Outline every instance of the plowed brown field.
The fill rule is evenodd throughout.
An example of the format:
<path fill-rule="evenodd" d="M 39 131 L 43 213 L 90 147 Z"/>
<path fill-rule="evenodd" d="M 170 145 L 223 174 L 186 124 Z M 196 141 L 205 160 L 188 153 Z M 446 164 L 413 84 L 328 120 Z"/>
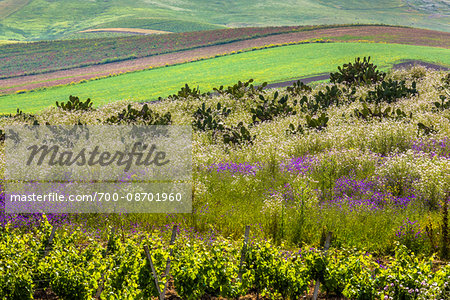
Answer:
<path fill-rule="evenodd" d="M 244 50 L 274 44 L 280 44 L 321 38 L 338 41 L 349 41 L 368 40 L 372 41 L 447 48 L 450 48 L 450 33 L 433 31 L 421 29 L 379 26 L 368 26 L 356 27 L 352 26 L 290 33 L 269 36 L 224 44 L 153 56 L 118 62 L 47 73 L 0 80 L 0 94 L 11 93 L 21 90 L 29 90 L 42 87 L 46 87 L 77 82 L 81 80 L 132 71 L 192 61 L 240 50 Z"/>

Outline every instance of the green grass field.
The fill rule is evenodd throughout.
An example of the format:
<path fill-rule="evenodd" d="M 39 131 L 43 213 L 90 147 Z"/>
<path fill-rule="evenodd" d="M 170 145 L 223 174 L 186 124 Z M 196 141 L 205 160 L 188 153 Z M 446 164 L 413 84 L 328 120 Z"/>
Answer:
<path fill-rule="evenodd" d="M 114 24 L 171 31 L 186 31 L 210 29 L 219 26 L 235 27 L 248 26 L 363 23 L 379 23 L 417 27 L 446 31 L 450 31 L 450 6 L 444 1 L 434 1 L 432 6 L 420 0 L 413 0 L 406 2 L 401 0 L 357 1 L 352 0 L 330 1 L 297 0 L 284 2 L 268 0 L 263 2 L 254 0 L 218 1 L 213 2 L 204 0 L 184 1 L 111 0 L 105 1 L 80 0 L 76 1 L 62 0 L 32 0 L 22 7 L 24 1 L 14 6 L 15 13 L 5 13 L 11 11 L 11 7 L 3 9 L 0 4 L 0 39 L 36 40 L 60 38 L 85 29 Z M 142 20 L 147 18 L 148 22 Z"/>
<path fill-rule="evenodd" d="M 186 83 L 194 87 L 199 86 L 202 92 L 210 91 L 213 87 L 232 84 L 238 81 L 253 78 L 257 84 L 265 81 L 272 82 L 280 82 L 301 77 L 306 77 L 326 72 L 334 71 L 335 66 L 351 61 L 358 56 L 371 56 L 374 62 L 383 69 L 387 69 L 395 63 L 407 59 L 414 59 L 450 65 L 450 49 L 391 44 L 359 43 L 328 43 L 322 44 L 316 43 L 278 47 L 236 54 L 184 64 L 131 73 L 84 83 L 51 88 L 20 94 L 7 95 L 0 97 L 0 113 L 14 113 L 18 107 L 27 112 L 35 112 L 53 104 L 57 101 L 65 101 L 69 95 L 74 95 L 84 98 L 90 97 L 97 106 L 120 100 L 148 101 L 156 99 L 160 96 L 164 97 L 176 92 Z"/>
<path fill-rule="evenodd" d="M 221 29 L 226 27 L 224 26 L 216 25 L 198 22 L 169 19 L 157 18 L 143 18 L 135 19 L 123 18 L 125 19 L 120 19 L 110 22 L 103 23 L 96 26 L 93 28 L 137 28 L 157 30 L 175 32 L 198 31 L 202 30 L 206 30 Z"/>

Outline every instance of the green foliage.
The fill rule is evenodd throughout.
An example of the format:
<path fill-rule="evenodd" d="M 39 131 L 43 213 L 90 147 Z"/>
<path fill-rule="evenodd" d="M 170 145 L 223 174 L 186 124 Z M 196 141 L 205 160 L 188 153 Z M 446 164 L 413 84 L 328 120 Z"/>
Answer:
<path fill-rule="evenodd" d="M 104 276 L 105 280 L 105 288 L 102 294 L 102 298 L 114 297 L 123 299 L 138 298 L 149 298 L 157 295 L 156 289 L 150 274 L 150 266 L 144 255 L 143 250 L 138 248 L 139 245 L 132 239 L 128 239 L 122 242 L 119 237 L 114 237 L 113 242 L 114 246 L 111 254 L 105 260 L 107 264 L 106 272 Z M 158 249 L 158 252 L 164 251 L 164 249 Z"/>
<path fill-rule="evenodd" d="M 382 297 L 386 296 L 391 297 L 394 299 L 416 299 L 421 294 L 425 296 L 424 290 L 431 288 L 432 281 L 426 274 L 430 274 L 432 265 L 431 260 L 427 261 L 421 261 L 410 252 L 405 246 L 396 244 L 395 253 L 395 259 L 389 264 L 388 268 L 384 270 L 380 270 L 379 281 L 378 285 L 383 289 L 380 296 Z M 434 296 L 439 296 L 435 294 Z"/>
<path fill-rule="evenodd" d="M 243 123 L 244 122 L 240 122 L 237 126 L 232 126 L 231 128 L 225 127 L 224 130 L 223 137 L 223 141 L 225 144 L 236 145 L 251 144 L 255 137 L 256 136 L 252 136 L 247 128 Z"/>
<path fill-rule="evenodd" d="M 325 113 L 322 113 L 321 115 L 315 118 L 308 115 L 306 117 L 307 127 L 314 129 L 319 130 L 319 131 L 327 127 L 327 125 L 329 118 Z"/>
<path fill-rule="evenodd" d="M 9 114 L 8 118 L 13 118 L 17 120 L 28 122 L 33 122 L 33 123 L 37 122 L 36 116 L 33 114 L 28 113 L 24 113 L 23 111 L 18 108 L 16 114 Z"/>
<path fill-rule="evenodd" d="M 363 108 L 361 109 L 354 109 L 354 113 L 356 117 L 369 121 L 370 120 L 377 119 L 380 121 L 385 118 L 389 118 L 399 120 L 397 119 L 408 118 L 406 117 L 412 118 L 412 112 L 408 116 L 405 112 L 398 108 L 396 110 L 389 106 L 383 109 L 380 105 L 374 104 L 374 108 L 370 108 L 367 104 L 363 102 L 362 104 Z"/>
<path fill-rule="evenodd" d="M 291 123 L 290 123 L 287 130 L 286 131 L 287 134 L 295 135 L 298 134 L 303 134 L 304 132 L 304 130 L 301 124 L 300 124 L 296 127 Z"/>
<path fill-rule="evenodd" d="M 442 82 L 444 86 L 450 86 L 450 74 L 449 72 L 446 76 L 441 79 L 441 83 Z"/>
<path fill-rule="evenodd" d="M 243 275 L 243 280 L 245 284 L 254 289 L 263 296 L 271 297 L 281 295 L 283 299 L 297 299 L 307 291 L 310 278 L 308 272 L 309 265 L 306 260 L 306 264 L 302 264 L 299 257 L 295 255 L 285 258 L 281 256 L 278 249 L 274 247 L 270 242 L 265 243 L 256 243 L 250 246 L 245 256 L 245 265 L 246 271 Z"/>
<path fill-rule="evenodd" d="M 154 266 L 160 280 L 160 288 L 167 278 L 162 277 L 170 250 L 174 250 L 171 259 L 171 275 L 175 291 L 184 299 L 199 299 L 206 296 L 213 297 L 236 298 L 255 291 L 262 297 L 270 298 L 297 299 L 305 293 L 312 280 L 319 279 L 323 290 L 328 293 L 353 299 L 381 299 L 385 296 L 400 299 L 446 299 L 450 292 L 448 281 L 450 274 L 450 264 L 432 268 L 432 259 L 419 259 L 404 246 L 397 244 L 394 250 L 395 257 L 385 257 L 381 263 L 365 251 L 329 249 L 328 254 L 309 248 L 285 251 L 284 245 L 277 246 L 270 241 L 253 240 L 248 243 L 243 262 L 241 280 L 239 274 L 242 244 L 220 237 L 204 241 L 181 234 L 175 245 L 169 246 L 163 242 L 165 234 L 161 232 L 150 234 L 139 233 L 131 235 L 124 239 L 115 236 L 110 238 L 110 253 L 105 256 L 102 244 L 92 238 L 79 227 L 59 229 L 54 239 L 52 249 L 44 259 L 41 254 L 47 243 L 51 228 L 45 220 L 42 225 L 28 233 L 8 226 L 0 229 L 0 296 L 6 299 L 31 299 L 38 283 L 40 289 L 49 288 L 61 299 L 91 299 L 95 295 L 103 273 L 104 287 L 101 295 L 102 299 L 138 299 L 156 297 L 156 290 L 148 261 L 142 248 L 143 244 L 148 245 Z"/>
<path fill-rule="evenodd" d="M 89 98 L 85 101 L 84 102 L 82 101 L 77 97 L 71 95 L 69 96 L 69 100 L 67 103 L 63 102 L 62 101 L 60 105 L 58 101 L 56 101 L 56 106 L 61 109 L 67 111 L 85 111 L 92 110 L 92 104 L 93 104 Z"/>
<path fill-rule="evenodd" d="M 320 108 L 319 104 L 316 102 L 309 99 L 308 98 L 307 96 L 303 96 L 300 100 L 299 102 L 299 106 L 302 108 L 300 110 L 306 113 L 307 112 L 311 113 L 312 114 L 316 113 Z"/>
<path fill-rule="evenodd" d="M 313 89 L 309 86 L 303 83 L 302 81 L 298 80 L 298 81 L 293 83 L 293 86 L 290 86 L 286 88 L 286 91 L 293 96 L 297 96 L 302 94 L 305 93 L 313 91 L 311 90 Z"/>
<path fill-rule="evenodd" d="M 251 144 L 255 136 L 252 136 L 246 126 L 241 122 L 236 126 L 227 127 L 223 123 L 223 118 L 225 118 L 231 113 L 231 109 L 222 106 L 219 102 L 214 110 L 212 107 L 207 108 L 204 102 L 193 114 L 194 119 L 192 123 L 193 128 L 202 131 L 213 131 L 213 138 L 217 137 L 220 133 L 222 134 L 223 142 L 230 145 L 235 145 Z"/>
<path fill-rule="evenodd" d="M 246 96 L 253 98 L 256 96 L 261 94 L 263 90 L 267 85 L 267 82 L 262 83 L 262 85 L 256 87 L 251 83 L 255 80 L 251 79 L 243 83 L 240 81 L 232 86 L 228 86 L 225 90 L 223 84 L 218 88 L 214 88 L 212 89 L 220 95 L 229 95 L 238 100 L 239 100 Z"/>
<path fill-rule="evenodd" d="M 429 253 L 430 251 L 429 246 L 428 248 L 427 238 L 424 233 L 423 233 L 419 223 L 416 221 L 412 221 L 407 218 L 398 228 L 395 233 L 394 240 L 398 241 L 401 244 L 407 247 L 407 248 L 415 253 Z"/>
<path fill-rule="evenodd" d="M 95 293 L 101 274 L 105 268 L 102 262 L 102 252 L 99 243 L 91 243 L 79 250 L 76 244 L 84 238 L 79 228 L 71 232 L 65 230 L 61 233 L 57 233 L 54 238 L 52 249 L 45 258 L 39 260 L 37 267 L 37 281 L 45 279 L 45 284 L 40 283 L 42 287 L 51 287 L 52 291 L 59 297 L 65 299 L 90 299 Z M 51 228 L 44 229 L 48 233 L 43 235 L 43 245 L 46 245 L 47 235 Z"/>
<path fill-rule="evenodd" d="M 435 105 L 435 110 L 440 111 L 442 111 L 450 108 L 450 98 L 446 102 L 447 97 L 443 95 L 440 95 L 441 102 L 433 102 L 434 107 Z"/>
<path fill-rule="evenodd" d="M 326 261 L 326 267 L 323 271 L 323 287 L 326 292 L 341 296 L 345 293 L 348 297 L 349 291 L 345 290 L 350 287 L 355 288 L 351 281 L 358 281 L 354 279 L 362 276 L 365 280 L 365 282 L 359 282 L 364 284 L 364 289 L 360 286 L 356 288 L 357 292 L 349 298 L 358 297 L 358 298 L 367 297 L 370 299 L 375 299 L 376 295 L 376 289 L 372 281 L 370 269 L 376 268 L 371 256 L 362 251 L 361 252 L 345 251 L 337 251 L 331 250 Z"/>
<path fill-rule="evenodd" d="M 261 100 L 255 108 L 251 108 L 252 120 L 254 124 L 262 122 L 270 121 L 279 116 L 293 115 L 297 114 L 293 106 L 297 105 L 297 101 L 295 101 L 292 107 L 288 102 L 288 95 L 283 96 L 278 100 L 279 93 L 276 91 L 272 99 L 266 98 L 262 95 L 259 95 L 259 99 Z"/>
<path fill-rule="evenodd" d="M 172 123 L 171 116 L 170 112 L 165 113 L 167 114 L 162 115 L 149 109 L 148 104 L 144 104 L 141 110 L 133 109 L 130 103 L 126 109 L 114 116 L 107 118 L 105 122 L 109 124 L 129 124 L 152 125 L 169 125 Z"/>
<path fill-rule="evenodd" d="M 376 86 L 375 89 L 368 92 L 368 95 L 365 100 L 370 103 L 376 103 L 378 104 L 384 102 L 390 104 L 396 102 L 398 99 L 418 94 L 416 87 L 416 81 L 412 82 L 411 88 L 407 87 L 405 81 L 396 81 L 389 79 L 388 81 L 384 81 L 379 85 Z"/>
<path fill-rule="evenodd" d="M 200 91 L 199 87 L 191 89 L 188 84 L 184 84 L 186 85 L 180 89 L 177 93 L 178 94 L 174 94 L 168 97 L 168 99 L 178 100 L 179 99 L 185 99 L 191 97 L 195 99 L 199 99 L 206 96 L 208 94 L 202 93 L 204 94 L 200 93 Z"/>
<path fill-rule="evenodd" d="M 438 132 L 434 127 L 434 125 L 432 125 L 428 126 L 420 122 L 417 124 L 418 128 L 418 137 L 420 134 L 420 132 L 423 132 L 424 135 L 428 135 L 433 134 Z"/>
<path fill-rule="evenodd" d="M 327 85 L 325 92 L 321 91 L 320 91 L 315 95 L 314 96 L 315 103 L 317 103 L 321 109 L 327 109 L 331 106 L 334 105 L 338 106 L 341 104 L 340 101 L 341 95 L 342 97 L 342 92 L 336 85 L 332 85 L 331 88 Z"/>
<path fill-rule="evenodd" d="M 24 299 L 32 299 L 34 284 L 32 278 L 32 271 L 31 267 L 36 263 L 36 258 L 35 253 L 30 253 L 28 248 L 38 246 L 36 239 L 31 235 L 15 235 L 8 225 L 5 229 L 0 227 L 0 298 L 5 299 L 15 299 L 19 300 Z"/>
<path fill-rule="evenodd" d="M 224 130 L 224 126 L 222 122 L 221 118 L 225 118 L 231 113 L 231 109 L 222 106 L 220 102 L 217 105 L 216 110 L 211 107 L 206 108 L 206 103 L 202 103 L 201 107 L 200 107 L 194 112 L 193 117 L 194 119 L 192 123 L 193 128 L 199 130 L 203 131 L 214 130 L 212 131 L 220 130 L 218 131 Z"/>
<path fill-rule="evenodd" d="M 377 70 L 377 66 L 370 62 L 370 55 L 367 59 L 365 56 L 361 62 L 360 56 L 356 58 L 354 63 L 348 63 L 338 67 L 339 72 L 334 73 L 330 73 L 330 82 L 335 83 L 345 83 L 350 85 L 357 84 L 355 85 L 371 84 L 383 81 L 386 75 L 384 72 Z"/>
<path fill-rule="evenodd" d="M 314 95 L 312 99 L 308 99 L 308 96 L 303 96 L 299 102 L 302 112 L 308 112 L 314 114 L 321 110 L 326 110 L 333 105 L 339 106 L 344 103 L 343 99 L 344 91 L 340 89 L 335 85 L 330 86 L 326 86 L 325 91 L 320 91 Z M 356 90 L 349 91 L 345 90 L 345 95 L 349 103 L 355 100 L 353 96 L 356 92 Z"/>
<path fill-rule="evenodd" d="M 442 204 L 441 212 L 442 220 L 442 230 L 441 245 L 440 249 L 441 255 L 442 258 L 448 259 L 450 256 L 450 251 L 449 246 L 450 242 L 449 233 L 449 219 L 448 217 L 449 211 L 448 207 L 450 199 L 450 192 L 448 192 Z"/>
<path fill-rule="evenodd" d="M 238 277 L 238 265 L 239 249 L 221 240 L 214 242 L 213 247 L 208 247 L 204 244 L 194 243 L 189 243 L 184 246 L 177 248 L 176 257 L 176 261 L 172 272 L 175 284 L 175 288 L 183 299 L 198 299 L 205 295 L 212 297 L 221 297 L 233 298 L 245 294 L 240 281 L 235 279 Z"/>

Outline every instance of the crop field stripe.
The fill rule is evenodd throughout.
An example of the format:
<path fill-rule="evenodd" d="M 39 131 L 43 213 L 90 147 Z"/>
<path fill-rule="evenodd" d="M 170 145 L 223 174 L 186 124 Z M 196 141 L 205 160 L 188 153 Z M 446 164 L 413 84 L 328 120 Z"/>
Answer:
<path fill-rule="evenodd" d="M 4 1 L 0 1 L 0 20 L 6 18 L 14 13 L 19 10 L 30 2 L 30 0 L 2 0 Z"/>
<path fill-rule="evenodd" d="M 253 48 L 269 47 L 273 45 L 286 45 L 325 36 L 337 36 L 350 33 L 358 35 L 362 33 L 373 35 L 378 42 L 385 42 L 384 38 L 376 39 L 378 35 L 389 35 L 389 43 L 409 44 L 414 45 L 435 46 L 445 48 L 450 48 L 450 33 L 446 33 L 433 31 L 408 28 L 385 26 L 349 26 L 343 27 L 295 32 L 246 40 L 213 46 L 200 47 L 190 50 L 184 50 L 180 52 L 176 52 L 117 62 L 84 67 L 80 68 L 56 71 L 39 75 L 33 75 L 4 79 L 0 79 L 0 94 L 9 94 L 21 91 L 68 84 L 93 79 L 103 78 L 110 75 L 130 72 L 168 65 L 171 65 L 213 57 L 226 55 L 233 52 L 246 51 Z M 35 67 L 39 69 L 45 69 L 42 63 L 50 60 L 43 58 L 35 58 Z M 20 67 L 28 73 L 33 73 L 34 67 L 29 65 L 23 65 Z M 95 52 L 102 53 L 110 53 L 105 49 Z M 19 56 L 11 61 L 23 61 Z M 86 57 L 80 50 L 79 57 Z M 259 28 L 265 32 L 267 32 L 267 28 Z M 52 64 L 60 64 L 51 59 Z M 352 41 L 348 40 L 344 42 L 356 42 L 357 40 Z M 357 41 L 361 42 L 373 42 L 371 41 Z M 278 29 L 287 29 L 283 27 Z"/>
<path fill-rule="evenodd" d="M 165 34 L 172 33 L 168 31 L 154 30 L 150 29 L 134 28 L 99 28 L 97 29 L 91 29 L 80 31 L 79 33 L 100 32 L 126 33 L 135 34 Z"/>
<path fill-rule="evenodd" d="M 353 26 L 329 26 L 248 28 L 221 30 L 196 33 L 160 35 L 144 37 L 115 38 L 93 40 L 63 41 L 29 44 L 25 46 L 19 45 L 4 46 L 0 48 L 0 77 L 5 79 L 14 78 L 20 75 L 45 74 L 53 73 L 62 70 L 68 70 L 79 67 L 88 67 L 99 66 L 110 69 L 114 67 L 113 63 L 135 64 L 136 59 L 148 58 L 166 53 L 175 53 L 197 49 L 207 49 L 214 45 L 231 48 L 236 51 L 257 46 L 295 42 L 302 40 L 335 38 L 344 35 L 373 36 L 371 40 L 378 42 L 385 42 L 450 48 L 450 33 L 439 32 L 419 29 L 388 26 L 355 25 Z M 0 79 L 0 86 L 6 87 Z M 221 53 L 233 51 L 225 50 Z M 357 37 L 352 40 L 357 42 Z"/>
<path fill-rule="evenodd" d="M 336 66 L 353 60 L 358 56 L 371 56 L 376 64 L 385 70 L 391 67 L 394 63 L 409 59 L 420 60 L 450 66 L 450 50 L 446 49 L 417 46 L 390 44 L 338 43 L 323 44 L 304 44 L 266 49 L 226 56 L 162 68 L 137 72 L 84 83 L 51 88 L 20 94 L 7 95 L 0 97 L 0 113 L 8 113 L 15 112 L 18 107 L 27 112 L 35 112 L 52 105 L 57 101 L 65 101 L 69 95 L 75 95 L 81 98 L 91 98 L 95 105 L 101 105 L 120 100 L 146 101 L 155 100 L 160 96 L 164 97 L 177 91 L 186 83 L 195 87 L 199 86 L 202 92 L 206 92 L 217 86 L 233 84 L 239 80 L 254 78 L 256 84 L 266 81 L 270 83 L 290 80 L 295 78 L 311 76 L 335 70 Z"/>

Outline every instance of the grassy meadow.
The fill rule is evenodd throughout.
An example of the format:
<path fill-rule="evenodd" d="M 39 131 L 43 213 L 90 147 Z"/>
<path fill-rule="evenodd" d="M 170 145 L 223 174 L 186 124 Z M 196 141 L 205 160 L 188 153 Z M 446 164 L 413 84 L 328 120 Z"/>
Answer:
<path fill-rule="evenodd" d="M 253 78 L 258 85 L 264 82 L 280 82 L 298 78 L 311 76 L 332 71 L 336 65 L 340 65 L 358 56 L 371 56 L 376 64 L 383 69 L 389 69 L 393 64 L 406 59 L 416 59 L 450 66 L 450 50 L 446 49 L 406 45 L 367 43 L 313 43 L 278 47 L 247 52 L 161 68 L 152 69 L 83 83 L 56 87 L 18 94 L 0 96 L 0 113 L 14 113 L 18 107 L 27 112 L 35 112 L 52 105 L 57 101 L 65 101 L 69 95 L 76 95 L 83 99 L 90 97 L 98 105 L 102 105 L 120 100 L 149 101 L 175 93 L 187 82 L 191 87 L 199 86 L 202 92 L 211 91 L 213 87 L 232 84 L 239 80 L 246 80 Z"/>
<path fill-rule="evenodd" d="M 246 96 L 238 100 L 229 95 L 171 100 L 166 100 L 149 106 L 152 110 L 161 114 L 171 112 L 172 124 L 189 125 L 197 108 L 204 102 L 207 107 L 215 107 L 218 102 L 231 109 L 231 114 L 223 120 L 225 126 L 235 126 L 241 121 L 249 125 L 250 134 L 255 136 L 254 140 L 241 146 L 229 146 L 209 131 L 195 130 L 193 139 L 194 181 L 194 216 L 172 215 L 173 220 L 189 227 L 195 225 L 197 230 L 206 231 L 211 224 L 226 236 L 239 237 L 245 224 L 261 225 L 263 235 L 280 242 L 315 244 L 319 242 L 322 226 L 334 230 L 342 247 L 358 247 L 385 254 L 392 250 L 395 232 L 407 218 L 418 221 L 423 227 L 429 222 L 437 227 L 440 205 L 450 185 L 450 167 L 448 159 L 450 127 L 448 109 L 436 110 L 433 103 L 440 92 L 433 87 L 439 86 L 445 73 L 427 71 L 419 66 L 410 72 L 396 71 L 391 73 L 389 78 L 406 80 L 408 87 L 416 80 L 418 95 L 395 100 L 393 104 L 381 105 L 401 110 L 412 117 L 396 118 L 364 119 L 355 115 L 355 109 L 361 109 L 361 101 L 374 86 L 359 87 L 351 98 L 344 90 L 345 85 L 338 85 L 342 103 L 346 103 L 346 97 L 355 101 L 321 110 L 330 118 L 324 130 L 306 129 L 304 133 L 289 133 L 289 124 L 306 126 L 305 119 L 311 112 L 293 104 L 304 96 L 312 99 L 332 85 L 323 83 L 315 86 L 312 91 L 294 95 L 285 90 L 280 90 L 280 97 L 286 95 L 297 111 L 296 115 L 279 116 L 270 121 L 252 123 L 251 109 L 261 101 L 258 97 Z M 109 104 L 89 112 L 68 112 L 53 106 L 34 116 L 40 123 L 61 124 L 100 124 L 110 116 L 118 113 L 130 103 L 136 108 L 141 108 L 143 104 L 123 101 Z M 305 221 L 305 233 L 298 242 L 295 236 L 299 200 L 309 216 Z M 163 224 L 168 216 L 134 215 L 130 219 Z M 21 116 L 1 118 L 0 125 L 24 123 Z M 435 134 L 427 135 L 417 129 L 419 122 L 435 129 Z M 262 93 L 266 99 L 273 99 L 275 91 L 269 90 Z M 321 114 L 320 110 L 311 116 Z"/>
<path fill-rule="evenodd" d="M 193 210 L 191 214 L 152 214 L 104 215 L 100 224 L 97 215 L 51 215 L 45 218 L 59 227 L 53 251 L 45 259 L 16 249 L 43 248 L 50 231 L 50 224 L 38 216 L 21 216 L 1 215 L 3 222 L 11 222 L 0 234 L 0 241 L 14 246 L 14 253 L 5 248 L 11 283 L 5 295 L 21 284 L 32 290 L 49 288 L 62 298 L 67 297 L 68 286 L 82 295 L 78 299 L 86 299 L 95 293 L 100 275 L 99 268 L 105 272 L 105 292 L 114 297 L 146 298 L 156 294 L 142 247 L 143 241 L 152 247 L 152 256 L 160 274 L 164 268 L 170 227 L 177 224 L 180 234 L 174 247 L 173 274 L 174 288 L 183 299 L 200 299 L 204 294 L 231 298 L 252 293 L 273 299 L 297 299 L 308 290 L 315 278 L 320 278 L 322 291 L 330 296 L 345 296 L 349 298 L 444 299 L 448 294 L 449 263 L 434 261 L 448 256 L 443 247 L 448 241 L 445 224 L 450 186 L 450 117 L 446 95 L 450 90 L 448 72 L 429 71 L 420 66 L 407 70 L 391 71 L 382 82 L 351 86 L 347 83 L 327 83 L 261 91 L 242 87 L 213 96 L 193 94 L 167 99 L 150 105 L 149 120 L 171 113 L 170 124 L 193 126 Z M 53 106 L 34 115 L 21 114 L 0 118 L 0 127 L 10 124 L 103 124 L 112 122 L 110 118 L 128 110 L 131 115 L 143 109 L 144 104 L 122 100 L 93 109 L 69 111 Z M 251 225 L 250 241 L 242 273 L 239 264 L 244 228 Z M 329 260 L 316 250 L 323 246 L 324 235 L 328 230 L 333 233 Z M 110 254 L 102 259 L 101 242 L 108 239 L 112 246 Z M 64 277 L 62 260 L 76 273 Z M 146 119 L 123 119 L 123 123 L 142 124 Z M 39 285 L 31 274 L 50 279 Z M 121 228 L 117 236 L 108 235 L 111 227 Z M 88 244 L 81 251 L 76 250 L 77 243 Z M 203 123 L 210 116 L 219 123 Z M 23 225 L 34 230 L 21 230 Z M 434 104 L 442 96 L 442 104 Z M 236 137 L 230 140 L 226 134 Z"/>

